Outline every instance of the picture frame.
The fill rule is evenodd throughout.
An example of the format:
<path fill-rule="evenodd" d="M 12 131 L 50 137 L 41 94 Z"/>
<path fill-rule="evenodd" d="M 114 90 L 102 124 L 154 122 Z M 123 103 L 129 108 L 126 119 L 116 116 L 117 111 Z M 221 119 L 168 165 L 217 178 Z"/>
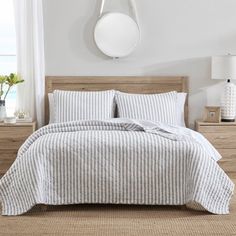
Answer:
<path fill-rule="evenodd" d="M 213 123 L 220 123 L 221 121 L 221 108 L 218 106 L 206 106 L 204 112 L 204 116 L 203 120 L 204 122 Z"/>

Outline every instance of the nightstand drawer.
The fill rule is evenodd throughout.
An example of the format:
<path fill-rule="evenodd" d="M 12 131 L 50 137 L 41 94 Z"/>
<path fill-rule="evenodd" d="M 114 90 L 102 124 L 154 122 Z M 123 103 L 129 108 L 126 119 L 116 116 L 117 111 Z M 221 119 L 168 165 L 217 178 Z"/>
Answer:
<path fill-rule="evenodd" d="M 222 155 L 222 159 L 219 162 L 219 164 L 222 168 L 223 169 L 228 172 L 236 172 L 236 149 L 218 149 L 219 153 Z"/>
<path fill-rule="evenodd" d="M 207 126 L 201 125 L 203 126 L 199 126 L 197 131 L 201 133 L 229 133 L 227 132 L 232 133 L 236 133 L 236 126 L 216 126 L 218 125 Z"/>
<path fill-rule="evenodd" d="M 7 127 L 1 126 L 0 129 L 0 139 L 11 138 L 13 136 L 19 138 L 24 138 L 29 136 L 33 132 L 33 128 L 30 126 L 5 126 Z"/>
<path fill-rule="evenodd" d="M 236 131 L 235 133 L 231 132 L 227 132 L 223 133 L 202 133 L 208 140 L 209 141 L 213 144 L 215 148 L 220 149 L 225 149 L 223 148 L 230 149 L 236 149 Z"/>
<path fill-rule="evenodd" d="M 13 138 L 1 139 L 0 140 L 0 150 L 10 150 L 8 149 L 14 150 L 18 150 L 27 138 L 27 137 L 18 138 L 16 137 L 11 137 Z"/>
<path fill-rule="evenodd" d="M 10 167 L 13 163 L 14 162 L 17 155 L 17 151 L 7 150 L 0 150 L 0 176 L 4 175 L 6 172 Z"/>
<path fill-rule="evenodd" d="M 18 150 L 19 148 L 23 143 L 32 133 L 33 132 L 32 127 L 1 127 L 0 130 L 0 150 L 3 149 L 1 150 L 11 149 Z"/>
<path fill-rule="evenodd" d="M 221 167 L 225 172 L 231 176 L 236 176 L 236 122 L 229 122 L 211 123 L 203 122 L 199 120 L 197 121 L 196 122 L 196 130 L 206 137 L 219 152 L 222 156 L 222 159 L 218 162 Z"/>
<path fill-rule="evenodd" d="M 18 150 L 28 137 L 35 131 L 36 123 L 34 122 L 23 123 L 9 124 L 5 124 L 0 122 L 0 176 L 4 175 L 6 172 L 10 167 L 15 160 L 17 155 Z"/>

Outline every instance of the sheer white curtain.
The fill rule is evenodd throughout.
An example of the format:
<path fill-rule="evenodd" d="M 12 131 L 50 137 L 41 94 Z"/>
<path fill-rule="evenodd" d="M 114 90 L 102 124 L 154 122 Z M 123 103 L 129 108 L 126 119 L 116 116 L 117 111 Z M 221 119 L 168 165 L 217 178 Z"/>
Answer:
<path fill-rule="evenodd" d="M 25 82 L 17 87 L 17 110 L 23 110 L 29 112 L 32 117 L 37 120 L 38 126 L 41 127 L 44 123 L 44 90 L 45 84 L 44 79 L 45 75 L 44 52 L 44 36 L 43 17 L 43 13 L 42 0 L 14 0 L 15 16 L 16 28 L 17 50 L 17 72 L 21 75 Z"/>

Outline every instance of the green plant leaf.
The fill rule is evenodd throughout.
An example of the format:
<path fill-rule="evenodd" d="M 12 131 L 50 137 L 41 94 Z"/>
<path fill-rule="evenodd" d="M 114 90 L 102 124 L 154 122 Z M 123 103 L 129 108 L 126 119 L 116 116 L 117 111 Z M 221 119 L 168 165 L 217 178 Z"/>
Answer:
<path fill-rule="evenodd" d="M 12 73 L 8 76 L 6 76 L 6 79 L 4 83 L 9 86 L 8 87 L 8 88 L 4 98 L 5 100 L 7 96 L 12 86 L 13 86 L 20 83 L 24 82 L 19 75 Z"/>
<path fill-rule="evenodd" d="M 6 82 L 7 76 L 0 75 L 0 84 L 4 84 Z"/>
<path fill-rule="evenodd" d="M 23 82 L 25 81 L 21 79 L 20 76 L 19 76 L 15 74 L 11 73 L 8 77 L 7 75 L 6 84 L 9 85 L 10 87 L 12 86 Z"/>

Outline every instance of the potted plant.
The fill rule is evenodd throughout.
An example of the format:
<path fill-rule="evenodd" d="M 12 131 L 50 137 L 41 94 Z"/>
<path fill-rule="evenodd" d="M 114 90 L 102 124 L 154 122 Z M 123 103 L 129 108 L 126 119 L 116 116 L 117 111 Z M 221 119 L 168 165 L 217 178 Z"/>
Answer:
<path fill-rule="evenodd" d="M 7 96 L 9 92 L 13 86 L 18 84 L 24 82 L 17 74 L 12 73 L 8 76 L 1 76 L 0 74 L 0 121 L 2 121 L 6 116 L 6 105 L 5 101 Z M 4 92 L 4 84 L 5 86 L 6 84 L 7 88 L 6 92 Z"/>

